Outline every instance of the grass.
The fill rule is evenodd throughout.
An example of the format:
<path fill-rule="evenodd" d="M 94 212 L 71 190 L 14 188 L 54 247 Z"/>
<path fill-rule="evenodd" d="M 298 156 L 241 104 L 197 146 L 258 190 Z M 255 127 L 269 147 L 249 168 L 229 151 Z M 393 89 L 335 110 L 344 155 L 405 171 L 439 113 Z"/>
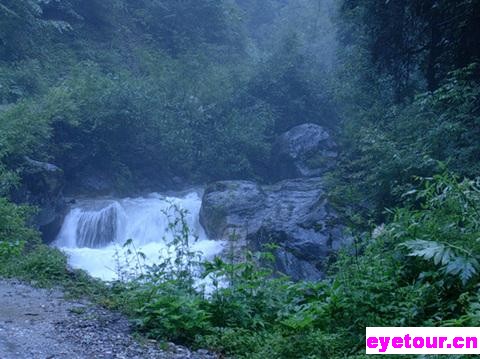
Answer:
<path fill-rule="evenodd" d="M 36 244 L 20 256 L 11 257 L 5 260 L 0 261 L 0 276 L 4 278 L 14 278 L 25 282 L 35 287 L 48 288 L 59 287 L 64 291 L 66 299 L 87 298 L 98 304 L 111 308 L 115 307 L 110 288 L 108 284 L 100 280 L 93 278 L 83 271 L 69 268 L 66 255 L 59 250 L 43 244 Z"/>

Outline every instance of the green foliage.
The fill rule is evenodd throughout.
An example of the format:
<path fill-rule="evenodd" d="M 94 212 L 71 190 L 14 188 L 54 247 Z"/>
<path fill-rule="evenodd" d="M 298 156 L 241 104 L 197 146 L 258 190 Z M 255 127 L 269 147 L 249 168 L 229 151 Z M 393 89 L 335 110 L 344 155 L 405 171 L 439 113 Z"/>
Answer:
<path fill-rule="evenodd" d="M 270 105 L 275 111 L 276 118 L 275 127 L 278 134 L 300 124 L 311 122 L 329 126 L 333 125 L 336 119 L 336 115 L 327 86 L 327 73 L 315 66 L 313 58 L 304 54 L 298 36 L 289 34 L 268 59 L 259 69 L 258 73 L 249 84 L 246 95 L 250 97 L 259 98 Z"/>
<path fill-rule="evenodd" d="M 215 66 L 205 70 L 204 74 L 188 80 L 183 78 L 182 71 L 191 71 L 192 64 L 162 58 L 165 71 L 151 69 L 150 76 L 135 77 L 126 70 L 114 75 L 105 73 L 93 63 L 85 63 L 61 83 L 49 89 L 44 96 L 31 100 L 23 100 L 0 113 L 1 142 L 6 143 L 3 154 L 7 163 L 15 164 L 26 155 L 38 158 L 51 158 L 63 168 L 68 178 L 74 178 L 85 172 L 93 170 L 116 173 L 117 187 L 142 178 L 163 179 L 176 175 L 194 180 L 246 176 L 254 176 L 256 169 L 264 167 L 271 147 L 267 141 L 272 127 L 272 116 L 269 107 L 258 101 L 243 109 L 236 106 L 229 97 L 231 93 L 213 91 L 216 81 L 221 81 L 229 88 L 233 87 L 231 69 L 219 75 Z M 198 87 L 197 82 L 205 84 Z"/>
<path fill-rule="evenodd" d="M 161 256 L 158 264 L 145 268 L 145 274 L 135 280 L 124 283 L 116 298 L 123 309 L 130 313 L 141 331 L 150 337 L 162 340 L 170 340 L 199 347 L 204 347 L 241 357 L 261 357 L 267 355 L 285 358 L 316 357 L 326 353 L 333 354 L 338 347 L 331 336 L 317 329 L 316 323 L 323 310 L 317 308 L 318 300 L 325 297 L 328 286 L 324 283 L 294 283 L 285 278 L 271 278 L 272 271 L 258 265 L 272 260 L 271 254 L 258 254 L 246 253 L 245 261 L 241 263 L 227 262 L 217 257 L 211 262 L 199 262 L 197 254 L 190 251 L 191 236 L 185 221 L 184 211 L 176 209 L 176 216 L 169 227 L 173 231 L 172 260 Z M 207 281 L 208 287 L 199 284 L 201 280 Z M 295 349 L 290 345 L 296 342 Z"/>
<path fill-rule="evenodd" d="M 37 285 L 50 287 L 60 285 L 64 286 L 67 294 L 78 296 L 88 295 L 103 303 L 108 303 L 105 284 L 95 281 L 82 272 L 75 272 L 68 269 L 66 256 L 59 250 L 41 243 L 39 232 L 30 227 L 31 218 L 35 211 L 33 207 L 20 206 L 10 202 L 5 198 L 0 197 L 0 277 L 11 277 L 31 282 Z"/>
<path fill-rule="evenodd" d="M 416 177 L 427 177 L 442 172 L 442 167 L 438 161 L 444 162 L 448 169 L 461 176 L 474 177 L 478 175 L 479 171 L 477 159 L 480 155 L 478 143 L 474 138 L 478 138 L 479 98 L 480 84 L 474 79 L 479 68 L 475 63 L 468 67 L 451 73 L 445 83 L 435 91 L 417 95 L 412 102 L 404 105 L 375 104 L 372 108 L 360 111 L 356 115 L 349 113 L 352 119 L 346 122 L 342 136 L 344 149 L 340 165 L 333 178 L 332 197 L 340 202 L 340 206 L 348 207 L 347 202 L 354 203 L 349 211 L 362 214 L 363 218 L 372 218 L 377 222 L 385 219 L 384 214 L 385 209 L 401 205 L 404 201 L 403 194 L 414 188 Z"/>
<path fill-rule="evenodd" d="M 41 282 L 60 282 L 66 278 L 67 274 L 66 267 L 67 269 L 67 257 L 57 249 L 53 249 L 43 245 L 38 245 L 31 249 L 26 257 L 21 260 L 21 268 L 25 277 Z"/>
<path fill-rule="evenodd" d="M 0 66 L 0 81 L 2 85 L 0 87 L 0 104 L 6 104 L 15 102 L 20 99 L 27 96 L 31 96 L 42 91 L 45 84 L 42 81 L 42 71 L 41 66 L 38 60 L 26 60 L 22 61 L 16 62 L 9 66 Z"/>
<path fill-rule="evenodd" d="M 50 1 L 36 0 L 3 0 L 0 6 L 0 58 L 10 60 L 16 60 L 24 58 L 25 56 L 34 53 L 38 49 L 36 41 L 40 42 L 50 38 L 54 34 L 69 31 L 72 29 L 68 22 L 56 19 L 52 19 L 45 17 L 44 9 L 49 6 Z"/>
<path fill-rule="evenodd" d="M 442 273 L 458 276 L 464 285 L 478 277 L 478 272 L 480 268 L 478 256 L 480 252 L 479 242 L 480 234 L 479 208 L 480 204 L 480 189 L 477 181 L 465 180 L 461 182 L 450 175 L 442 175 L 426 182 L 425 188 L 417 193 L 417 200 L 424 204 L 424 209 L 408 212 L 399 210 L 396 214 L 398 233 L 402 228 L 402 237 L 398 238 L 404 242 L 404 246 L 408 248 L 410 256 L 422 258 L 431 262 L 436 266 L 440 266 Z"/>
<path fill-rule="evenodd" d="M 4 198 L 0 198 L 0 275 L 9 277 L 13 276 L 24 279 L 33 280 L 43 284 L 58 281 L 65 279 L 67 265 L 66 258 L 60 251 L 41 244 L 39 234 L 37 231 L 29 227 L 30 217 L 34 213 L 34 209 L 29 207 L 16 205 L 8 201 Z"/>
<path fill-rule="evenodd" d="M 196 336 L 204 334 L 209 326 L 209 313 L 203 308 L 204 304 L 203 300 L 197 295 L 180 290 L 173 284 L 163 284 L 153 292 L 151 299 L 138 309 L 136 315 L 140 318 L 135 321 L 142 331 L 147 333 L 149 337 L 165 340 L 169 340 L 185 344 L 192 344 Z"/>
<path fill-rule="evenodd" d="M 91 278 L 87 273 L 77 270 L 73 270 L 67 266 L 67 257 L 59 250 L 43 244 L 36 240 L 26 245 L 18 256 L 11 256 L 7 258 L 3 258 L 0 264 L 0 277 L 13 278 L 28 282 L 36 286 L 51 288 L 52 287 L 62 287 L 67 297 L 80 298 L 86 297 L 100 304 L 108 307 L 114 305 L 118 307 L 117 300 L 113 301 L 111 297 L 113 291 L 104 282 Z"/>
<path fill-rule="evenodd" d="M 478 80 L 479 66 L 476 62 L 452 72 L 443 85 L 433 92 L 417 96 L 413 104 L 405 110 L 400 119 L 398 129 L 410 132 L 409 141 L 416 137 L 415 142 L 412 143 L 415 148 L 423 149 L 428 155 L 437 160 L 448 162 L 448 167 L 460 175 L 472 178 L 478 175 L 480 169 L 476 160 L 480 155 L 480 151 L 474 138 L 478 138 L 479 134 L 480 96 L 480 84 Z"/>
<path fill-rule="evenodd" d="M 478 214 L 475 207 L 480 201 L 477 184 L 471 181 L 460 182 L 453 176 L 446 174 L 422 181 L 420 189 L 407 195 L 415 197 L 411 206 L 397 209 L 392 220 L 358 245 L 356 256 L 346 250 L 338 258 L 328 279 L 317 283 L 301 282 L 294 283 L 285 277 L 275 278 L 267 265 L 272 258 L 269 253 L 247 254 L 241 263 L 218 258 L 202 263 L 185 248 L 190 240 L 188 228 L 181 214 L 171 227 L 179 240 L 172 245 L 183 260 L 174 260 L 180 267 L 170 266 L 151 267 L 146 276 L 123 285 L 120 297 L 123 308 L 132 314 L 142 331 L 153 338 L 172 340 L 198 347 L 206 347 L 233 357 L 246 358 L 323 358 L 362 357 L 366 326 L 439 326 L 478 323 L 478 289 L 475 285 L 476 272 L 467 271 L 469 267 L 460 265 L 459 257 L 472 268 L 476 267 L 478 252 Z M 195 284 L 200 278 L 209 279 L 209 291 Z M 191 276 L 177 270 L 190 262 Z"/>
<path fill-rule="evenodd" d="M 0 198 L 0 259 L 5 260 L 9 259 L 12 257 L 19 257 L 22 253 L 26 244 L 37 239 L 38 239 L 38 234 L 27 226 L 27 220 L 31 212 L 31 208 L 17 206 L 9 202 L 4 198 Z"/>
<path fill-rule="evenodd" d="M 144 0 L 133 3 L 124 0 L 52 1 L 22 0 L 3 3 L 0 20 L 5 22 L 5 35 L 0 34 L 1 44 L 8 54 L 0 64 L 0 142 L 5 148 L 0 157 L 8 171 L 21 166 L 24 156 L 57 163 L 64 171 L 70 184 L 92 173 L 106 173 L 116 190 L 130 193 L 133 188 L 159 182 L 167 182 L 175 176 L 192 183 L 229 178 L 266 178 L 271 145 L 277 133 L 303 122 L 331 123 L 335 117 L 322 68 L 305 48 L 312 42 L 310 34 L 320 40 L 318 21 L 306 15 L 313 9 L 321 14 L 314 3 L 303 4 L 299 11 L 313 29 L 290 35 L 295 25 L 280 23 L 279 13 L 290 11 L 274 1 L 275 21 L 266 23 L 282 39 L 264 50 L 244 52 L 247 45 L 251 47 L 245 27 L 248 20 L 241 17 L 236 1 L 156 1 Z"/>
<path fill-rule="evenodd" d="M 340 166 L 332 181 L 332 197 L 354 225 L 361 223 L 364 229 L 369 220 L 378 223 L 385 220 L 384 210 L 403 205 L 402 194 L 412 189 L 415 184 L 414 177 L 430 177 L 443 171 L 436 161 L 445 162 L 450 170 L 461 176 L 476 177 L 479 172 L 478 164 L 479 148 L 474 138 L 478 138 L 479 59 L 478 46 L 479 33 L 478 20 L 479 1 L 460 1 L 454 5 L 447 1 L 427 1 L 381 2 L 366 0 L 342 1 L 338 20 L 340 45 L 338 80 L 334 87 L 342 118 L 340 137 L 343 151 Z"/>
<path fill-rule="evenodd" d="M 132 254 L 138 259 L 134 266 L 134 274 L 138 275 L 125 277 L 123 271 L 119 272 L 120 278 L 128 279 L 123 284 L 127 291 L 120 294 L 122 307 L 134 315 L 137 326 L 150 337 L 165 340 L 170 340 L 186 344 L 192 344 L 196 335 L 203 334 L 208 327 L 209 313 L 204 309 L 205 303 L 201 296 L 195 289 L 195 279 L 198 279 L 199 253 L 193 252 L 189 245 L 197 239 L 192 237 L 186 222 L 186 211 L 174 205 L 163 213 L 169 218 L 169 229 L 172 233 L 172 239 L 166 251 L 159 254 L 159 258 L 154 265 L 148 266 L 142 261 L 144 255 L 133 247 L 132 241 L 125 242 L 125 247 L 129 248 L 127 254 Z M 128 260 L 122 265 L 129 266 Z"/>
<path fill-rule="evenodd" d="M 447 274 L 458 275 L 464 284 L 465 284 L 475 276 L 477 275 L 479 267 L 478 259 L 474 258 L 468 258 L 464 255 L 470 254 L 468 252 L 461 255 L 455 252 L 461 252 L 462 248 L 457 248 L 450 244 L 443 244 L 436 241 L 413 240 L 405 243 L 405 245 L 410 251 L 410 255 L 432 261 L 436 265 L 442 265 L 441 270 Z"/>
<path fill-rule="evenodd" d="M 187 51 L 191 51 L 201 44 L 222 46 L 226 51 L 239 51 L 242 47 L 241 29 L 235 16 L 235 9 L 231 3 L 225 1 L 203 0 L 170 1 L 166 0 L 159 1 L 143 0 L 132 6 L 134 16 L 144 31 L 155 41 L 159 42 L 161 46 L 176 54 Z"/>
<path fill-rule="evenodd" d="M 49 119 L 41 113 L 41 109 L 37 104 L 33 104 L 26 101 L 22 101 L 17 104 L 8 108 L 4 111 L 0 113 L 0 141 L 3 145 L 0 154 L 0 160 L 9 164 L 9 160 L 14 160 L 33 153 L 39 153 L 50 136 L 50 132 Z"/>
<path fill-rule="evenodd" d="M 379 2 L 372 0 L 346 0 L 342 2 L 340 36 L 345 45 L 350 46 L 359 45 L 367 51 L 372 66 L 370 70 L 375 71 L 381 80 L 389 83 L 391 92 L 396 102 L 402 102 L 405 97 L 411 95 L 417 90 L 427 89 L 432 91 L 436 89 L 452 70 L 464 67 L 479 59 L 479 30 L 478 24 L 480 4 L 479 0 L 454 2 L 448 1 L 404 1 L 400 2 L 392 1 Z"/>
<path fill-rule="evenodd" d="M 15 173 L 11 171 L 6 170 L 5 166 L 4 166 L 0 164 L 0 196 L 4 196 L 8 194 L 12 187 L 14 187 L 17 183 L 18 185 L 18 179 Z"/>

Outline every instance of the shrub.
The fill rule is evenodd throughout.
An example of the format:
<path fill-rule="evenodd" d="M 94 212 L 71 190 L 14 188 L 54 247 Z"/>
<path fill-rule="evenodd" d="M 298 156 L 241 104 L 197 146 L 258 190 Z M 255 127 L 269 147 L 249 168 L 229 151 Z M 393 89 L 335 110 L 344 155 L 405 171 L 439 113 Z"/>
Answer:
<path fill-rule="evenodd" d="M 22 254 L 26 244 L 36 240 L 38 240 L 38 233 L 27 226 L 27 219 L 32 210 L 31 208 L 15 205 L 4 198 L 0 198 L 0 257 L 3 261 L 12 257 L 18 257 Z"/>

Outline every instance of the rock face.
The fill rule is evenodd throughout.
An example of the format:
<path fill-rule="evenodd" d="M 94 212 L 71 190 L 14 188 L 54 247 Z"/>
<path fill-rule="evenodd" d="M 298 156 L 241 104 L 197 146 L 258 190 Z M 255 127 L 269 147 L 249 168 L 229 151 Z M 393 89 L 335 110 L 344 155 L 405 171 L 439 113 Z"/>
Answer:
<path fill-rule="evenodd" d="M 329 255 L 349 242 L 342 232 L 342 228 L 338 218 L 328 202 L 322 175 L 334 167 L 337 155 L 335 143 L 328 132 L 321 126 L 307 123 L 293 128 L 278 137 L 272 149 L 273 180 L 281 181 L 275 184 L 263 186 L 251 181 L 222 181 L 211 184 L 205 189 L 200 214 L 200 221 L 211 239 L 228 239 L 234 231 L 236 235 L 235 247 L 263 250 L 264 245 L 270 243 L 279 246 L 275 251 L 276 269 L 295 280 L 304 279 L 314 280 L 323 277 L 326 262 Z"/>
<path fill-rule="evenodd" d="M 344 243 L 341 227 L 337 222 L 337 218 L 326 199 L 322 178 L 306 178 L 302 179 L 286 180 L 273 185 L 261 186 L 251 181 L 224 181 L 213 183 L 206 188 L 203 198 L 200 214 L 200 221 L 211 239 L 227 239 L 234 230 L 241 246 L 260 251 L 264 245 L 270 243 L 275 244 L 279 247 L 275 252 L 277 270 L 290 276 L 295 280 L 304 279 L 314 280 L 322 277 L 325 261 L 329 254 L 341 247 Z"/>
<path fill-rule="evenodd" d="M 307 177 L 313 177 L 320 176 L 333 167 L 337 156 L 336 145 L 328 132 L 322 127 L 318 125 L 308 123 L 294 127 L 288 131 L 279 136 L 274 144 L 272 152 L 272 157 L 274 168 L 274 177 L 278 180 L 290 178 Z"/>
<path fill-rule="evenodd" d="M 63 172 L 59 167 L 49 163 L 36 161 L 29 158 L 25 158 L 25 163 L 21 172 L 22 184 L 15 192 L 12 196 L 15 202 L 20 203 L 24 203 L 40 207 L 39 211 L 34 219 L 34 225 L 41 231 L 44 241 L 48 243 L 54 240 L 62 224 L 66 209 L 66 204 L 62 192 L 65 182 Z"/>

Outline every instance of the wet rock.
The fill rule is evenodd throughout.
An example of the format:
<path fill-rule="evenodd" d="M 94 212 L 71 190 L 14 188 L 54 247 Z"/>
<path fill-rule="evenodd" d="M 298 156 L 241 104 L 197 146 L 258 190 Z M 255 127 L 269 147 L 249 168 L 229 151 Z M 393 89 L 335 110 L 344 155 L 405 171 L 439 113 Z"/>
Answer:
<path fill-rule="evenodd" d="M 21 179 L 21 185 L 12 194 L 12 199 L 17 203 L 27 204 L 36 206 L 40 209 L 33 219 L 33 224 L 41 231 L 43 239 L 47 243 L 53 241 L 61 227 L 67 208 L 66 202 L 63 196 L 63 189 L 65 185 L 64 173 L 60 168 L 53 164 L 34 160 L 26 157 L 20 173 Z"/>
<path fill-rule="evenodd" d="M 330 254 L 346 244 L 338 218 L 327 199 L 322 178 L 315 177 L 282 181 L 273 185 L 262 186 L 254 182 L 246 181 L 223 181 L 210 184 L 205 191 L 200 212 L 200 221 L 211 239 L 228 239 L 235 232 L 237 246 L 261 251 L 266 244 L 276 244 L 278 248 L 275 252 L 277 270 L 290 276 L 295 280 L 304 279 L 316 280 L 322 277 L 325 263 Z"/>
<path fill-rule="evenodd" d="M 291 178 L 320 176 L 334 167 L 337 154 L 336 145 L 328 132 L 322 127 L 315 124 L 307 123 L 292 128 L 278 137 L 274 144 L 272 152 L 273 175 L 276 180 Z"/>
<path fill-rule="evenodd" d="M 97 196 L 109 195 L 114 192 L 115 182 L 110 176 L 104 173 L 100 173 L 96 171 L 90 170 L 92 171 L 85 171 L 85 173 L 82 172 L 73 182 L 73 186 L 75 190 L 75 194 L 79 193 L 89 195 L 99 195 Z"/>

